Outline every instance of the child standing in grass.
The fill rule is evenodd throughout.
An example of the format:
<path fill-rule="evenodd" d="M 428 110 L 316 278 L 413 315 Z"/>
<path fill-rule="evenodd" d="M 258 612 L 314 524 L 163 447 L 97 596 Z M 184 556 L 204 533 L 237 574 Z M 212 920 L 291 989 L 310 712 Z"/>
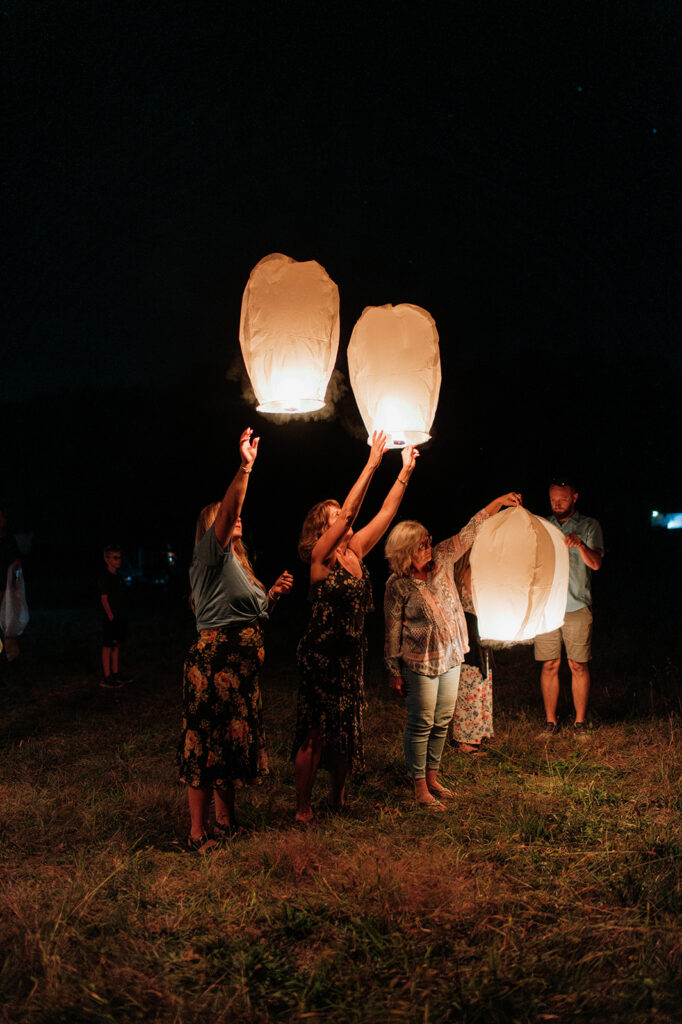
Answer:
<path fill-rule="evenodd" d="M 128 620 L 125 585 L 119 571 L 121 565 L 122 555 L 120 546 L 111 544 L 105 547 L 103 553 L 105 569 L 98 578 L 98 587 L 102 616 L 103 637 L 102 656 L 102 676 L 100 685 L 106 688 L 119 688 L 126 682 L 132 681 L 119 676 L 119 656 L 120 646 L 126 636 Z"/>

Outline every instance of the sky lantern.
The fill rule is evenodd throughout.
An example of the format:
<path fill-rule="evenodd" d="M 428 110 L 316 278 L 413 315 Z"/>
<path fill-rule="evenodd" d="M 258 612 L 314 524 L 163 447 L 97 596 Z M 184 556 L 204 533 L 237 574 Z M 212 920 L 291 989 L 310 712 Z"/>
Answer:
<path fill-rule="evenodd" d="M 415 305 L 405 303 L 365 308 L 353 330 L 347 352 L 351 386 L 370 439 L 375 429 L 387 432 L 389 446 L 397 448 L 407 445 L 417 445 L 428 440 L 437 405 L 441 380 L 438 332 L 434 320 L 426 310 Z"/>
<path fill-rule="evenodd" d="M 324 407 L 327 385 L 335 364 L 339 337 L 339 294 L 337 286 L 317 261 L 298 262 L 285 255 L 277 253 L 264 257 L 252 270 L 243 295 L 240 324 L 240 342 L 246 368 L 258 401 L 258 411 L 265 413 L 307 413 Z"/>
<path fill-rule="evenodd" d="M 496 514 L 484 522 L 478 531 L 471 553 L 472 593 L 481 639 L 512 644 L 531 641 L 535 636 L 558 628 L 563 624 L 567 598 L 569 567 L 568 549 L 562 532 L 545 520 L 520 507 L 513 507 Z"/>

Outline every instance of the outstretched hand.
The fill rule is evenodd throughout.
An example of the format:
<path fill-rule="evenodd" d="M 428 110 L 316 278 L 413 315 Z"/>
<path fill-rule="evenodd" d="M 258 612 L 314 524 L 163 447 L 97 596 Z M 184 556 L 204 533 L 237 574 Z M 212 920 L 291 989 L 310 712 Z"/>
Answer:
<path fill-rule="evenodd" d="M 419 449 L 415 446 L 409 445 L 402 448 L 401 452 L 403 467 L 410 472 L 415 468 L 416 460 L 419 456 Z"/>
<path fill-rule="evenodd" d="M 384 431 L 374 431 L 372 435 L 372 441 L 370 454 L 368 460 L 369 465 L 375 470 L 381 462 L 383 454 L 388 450 L 386 442 L 388 437 Z"/>
<path fill-rule="evenodd" d="M 269 594 L 277 598 L 290 592 L 293 586 L 293 575 L 287 571 L 284 571 L 277 579 L 270 589 Z"/>
<path fill-rule="evenodd" d="M 259 437 L 253 438 L 253 430 L 247 427 L 240 436 L 239 446 L 242 469 L 250 470 L 258 454 Z"/>

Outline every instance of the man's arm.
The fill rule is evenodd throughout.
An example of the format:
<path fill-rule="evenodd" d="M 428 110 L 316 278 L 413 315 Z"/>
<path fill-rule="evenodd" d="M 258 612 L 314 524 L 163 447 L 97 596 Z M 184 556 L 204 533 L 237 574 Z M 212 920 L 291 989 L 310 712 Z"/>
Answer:
<path fill-rule="evenodd" d="M 589 547 L 576 533 L 572 533 L 566 536 L 566 542 L 569 548 L 578 548 L 585 564 L 591 569 L 595 571 L 602 567 L 603 555 L 602 550 L 598 547 Z"/>

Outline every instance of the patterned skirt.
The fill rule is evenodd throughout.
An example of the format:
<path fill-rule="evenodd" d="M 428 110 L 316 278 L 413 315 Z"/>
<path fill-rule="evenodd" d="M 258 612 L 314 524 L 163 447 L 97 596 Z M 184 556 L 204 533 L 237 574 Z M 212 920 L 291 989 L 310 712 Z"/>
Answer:
<path fill-rule="evenodd" d="M 260 621 L 256 620 L 244 628 L 222 628 L 202 631 L 189 652 L 184 666 L 182 735 L 178 749 L 177 760 L 181 782 L 200 788 L 238 786 L 268 772 L 259 675 L 264 658 L 263 629 Z"/>
<path fill-rule="evenodd" d="M 458 695 L 454 715 L 451 721 L 448 736 L 453 742 L 475 745 L 479 744 L 483 738 L 493 738 L 493 718 L 492 673 L 489 654 L 480 645 L 476 616 L 466 612 L 466 617 L 470 648 L 461 667 Z"/>

